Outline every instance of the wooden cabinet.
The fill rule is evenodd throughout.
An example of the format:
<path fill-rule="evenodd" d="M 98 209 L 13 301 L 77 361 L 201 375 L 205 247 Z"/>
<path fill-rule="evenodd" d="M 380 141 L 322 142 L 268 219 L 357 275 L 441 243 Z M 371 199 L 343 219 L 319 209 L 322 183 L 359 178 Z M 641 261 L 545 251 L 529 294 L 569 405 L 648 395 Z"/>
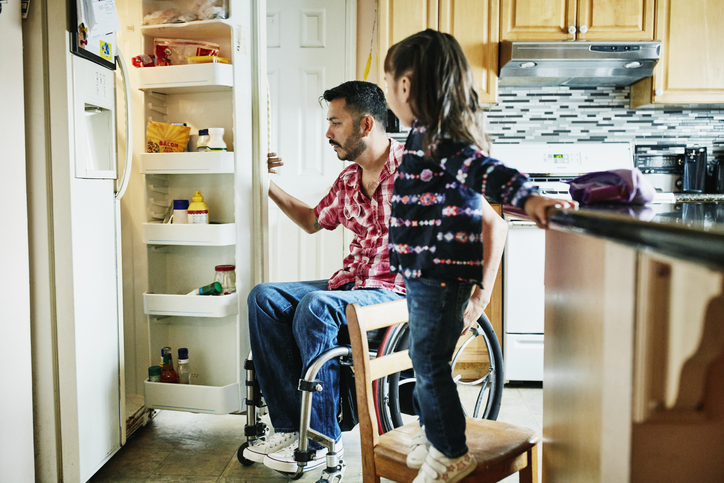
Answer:
<path fill-rule="evenodd" d="M 654 0 L 501 0 L 501 40 L 533 41 L 538 40 L 653 40 L 654 20 Z"/>
<path fill-rule="evenodd" d="M 476 88 L 482 104 L 489 105 L 497 103 L 497 89 L 499 13 L 497 0 L 380 0 L 378 8 L 379 40 L 379 55 L 378 72 L 380 86 L 384 81 L 384 61 L 386 53 L 390 46 L 419 31 L 431 28 L 452 34 L 457 39 L 471 64 Z"/>
<path fill-rule="evenodd" d="M 696 2 L 685 0 L 658 0 L 656 8 L 656 24 L 655 29 L 656 39 L 662 41 L 662 50 L 661 57 L 654 71 L 653 77 L 641 80 L 631 87 L 631 108 L 666 104 L 724 104 L 724 52 L 721 48 L 721 33 L 724 29 L 724 2 L 717 0 L 703 0 Z"/>
<path fill-rule="evenodd" d="M 719 482 L 724 472 L 724 383 L 724 333 L 721 322 L 724 317 L 724 272 L 592 236 L 552 229 L 546 235 L 546 269 L 545 372 L 543 428 L 543 481 L 630 482 L 674 481 Z"/>

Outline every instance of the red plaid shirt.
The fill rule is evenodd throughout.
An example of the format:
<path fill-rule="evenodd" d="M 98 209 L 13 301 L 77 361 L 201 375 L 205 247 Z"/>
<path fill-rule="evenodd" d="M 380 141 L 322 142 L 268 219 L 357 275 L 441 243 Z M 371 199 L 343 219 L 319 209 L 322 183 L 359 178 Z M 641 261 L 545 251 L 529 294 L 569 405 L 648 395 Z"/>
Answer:
<path fill-rule="evenodd" d="M 388 159 L 380 175 L 380 181 L 371 199 L 366 197 L 360 189 L 362 170 L 355 162 L 342 171 L 329 192 L 315 208 L 314 212 L 323 228 L 332 230 L 341 225 L 351 230 L 354 235 L 350 248 L 350 254 L 343 260 L 343 268 L 338 271 L 329 279 L 328 288 L 331 290 L 354 281 L 354 288 L 381 288 L 390 290 L 401 294 L 405 293 L 404 282 L 401 274 L 391 274 L 390 267 L 388 245 L 388 226 L 391 210 L 391 200 L 395 174 L 402 159 L 404 145 L 390 139 L 390 150 Z"/>

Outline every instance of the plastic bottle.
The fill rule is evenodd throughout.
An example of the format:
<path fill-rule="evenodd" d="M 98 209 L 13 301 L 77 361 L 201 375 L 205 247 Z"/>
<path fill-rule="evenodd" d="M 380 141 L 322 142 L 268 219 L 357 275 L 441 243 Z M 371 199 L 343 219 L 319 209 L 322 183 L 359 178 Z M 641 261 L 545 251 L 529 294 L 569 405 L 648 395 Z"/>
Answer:
<path fill-rule="evenodd" d="M 188 210 L 189 204 L 188 200 L 179 199 L 181 200 L 173 200 L 173 224 L 188 224 Z"/>
<path fill-rule="evenodd" d="M 165 383 L 179 383 L 179 375 L 175 370 L 173 365 L 172 356 L 171 352 L 169 351 L 164 353 L 164 362 L 160 378 L 160 382 Z"/>
<path fill-rule="evenodd" d="M 188 359 L 188 348 L 178 348 L 178 370 L 179 382 L 182 384 L 191 384 L 190 377 L 190 367 Z"/>
<path fill-rule="evenodd" d="M 214 283 L 198 288 L 198 295 L 220 295 L 223 291 L 222 285 L 218 282 L 212 282 Z"/>
<path fill-rule="evenodd" d="M 223 139 L 224 132 L 224 128 L 208 128 L 209 138 L 207 146 L 207 151 L 227 151 L 227 146 Z"/>
<path fill-rule="evenodd" d="M 208 150 L 209 134 L 208 129 L 200 129 L 198 132 L 198 138 L 196 148 L 196 150 L 200 152 L 204 152 Z"/>
<path fill-rule="evenodd" d="M 209 224 L 209 213 L 207 204 L 203 202 L 204 198 L 198 190 L 196 190 L 188 209 L 188 213 L 189 223 L 194 224 Z"/>

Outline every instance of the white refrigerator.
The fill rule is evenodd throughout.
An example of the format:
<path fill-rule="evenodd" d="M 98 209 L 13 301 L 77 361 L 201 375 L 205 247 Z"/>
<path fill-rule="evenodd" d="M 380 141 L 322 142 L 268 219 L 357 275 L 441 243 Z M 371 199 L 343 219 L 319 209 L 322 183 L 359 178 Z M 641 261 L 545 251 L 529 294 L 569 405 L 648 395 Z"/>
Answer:
<path fill-rule="evenodd" d="M 267 124 L 264 42 L 265 8 L 264 1 L 229 0 L 229 18 L 163 27 L 141 27 L 144 10 L 157 1 L 117 1 L 121 30 L 118 47 L 132 46 L 125 59 L 151 49 L 155 37 L 204 39 L 222 44 L 221 56 L 231 59 L 231 65 L 160 67 L 154 72 L 129 71 L 127 89 L 116 81 L 118 73 L 71 52 L 72 13 L 77 1 L 33 3 L 27 20 L 24 53 L 28 123 L 29 209 L 32 296 L 35 481 L 86 481 L 125 444 L 128 418 L 152 407 L 226 414 L 244 409 L 243 360 L 248 350 L 244 294 L 264 277 L 266 190 L 265 162 Z M 149 120 L 176 122 L 181 119 L 195 127 L 225 127 L 228 152 L 210 157 L 197 152 L 151 157 L 145 151 L 145 130 Z M 149 365 L 157 364 L 162 346 L 181 347 L 188 347 L 198 385 L 182 387 L 156 387 L 146 381 Z M 161 225 L 159 216 L 173 199 L 191 198 L 194 190 L 201 190 L 210 208 L 210 226 Z M 184 294 L 193 288 L 213 281 L 215 264 L 236 264 L 237 295 L 188 304 Z M 126 97 L 137 109 L 135 115 L 120 105 Z M 118 160 L 118 153 L 131 155 L 126 162 Z M 125 131 L 126 112 L 131 128 Z"/>

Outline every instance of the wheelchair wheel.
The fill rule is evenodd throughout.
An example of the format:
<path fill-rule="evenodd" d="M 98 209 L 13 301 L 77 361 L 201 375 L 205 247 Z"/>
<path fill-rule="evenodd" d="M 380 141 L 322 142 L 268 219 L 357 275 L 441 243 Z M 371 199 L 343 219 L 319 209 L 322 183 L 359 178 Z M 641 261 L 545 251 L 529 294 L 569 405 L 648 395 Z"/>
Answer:
<path fill-rule="evenodd" d="M 487 317 L 483 314 L 475 327 L 471 329 L 472 336 L 455 353 L 451 366 L 453 376 L 458 384 L 469 385 L 481 385 L 472 415 L 474 417 L 495 420 L 498 415 L 502 398 L 504 382 L 502 351 L 496 335 Z M 414 388 L 414 372 L 409 370 L 387 376 L 377 381 L 375 402 L 378 418 L 379 429 L 381 434 L 403 425 L 403 414 L 414 415 L 412 392 Z M 475 337 L 483 337 L 487 350 L 488 372 L 479 380 L 471 382 L 461 382 L 455 375 L 455 367 L 458 359 Z M 409 347 L 409 332 L 406 323 L 390 329 L 377 352 L 379 356 L 405 350 Z"/>

